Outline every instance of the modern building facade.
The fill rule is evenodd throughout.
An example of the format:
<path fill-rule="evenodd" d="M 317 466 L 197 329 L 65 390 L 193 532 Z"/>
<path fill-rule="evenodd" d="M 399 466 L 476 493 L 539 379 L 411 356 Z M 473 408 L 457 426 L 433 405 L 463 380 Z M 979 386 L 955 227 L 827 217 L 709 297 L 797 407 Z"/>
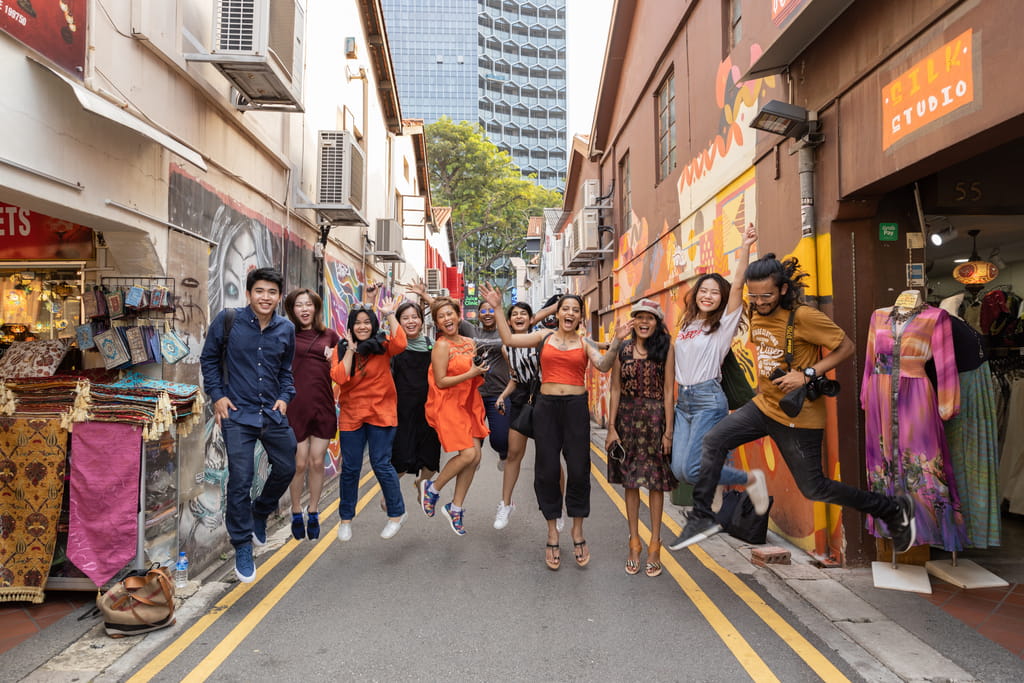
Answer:
<path fill-rule="evenodd" d="M 566 0 L 480 0 L 474 5 L 466 0 L 384 0 L 388 37 L 393 46 L 396 72 L 402 94 L 403 111 L 428 123 L 445 115 L 454 120 L 478 121 L 498 148 L 508 152 L 526 177 L 535 176 L 538 183 L 553 190 L 563 188 L 566 164 L 567 89 L 566 72 Z M 474 96 L 467 96 L 470 79 L 475 79 Z"/>

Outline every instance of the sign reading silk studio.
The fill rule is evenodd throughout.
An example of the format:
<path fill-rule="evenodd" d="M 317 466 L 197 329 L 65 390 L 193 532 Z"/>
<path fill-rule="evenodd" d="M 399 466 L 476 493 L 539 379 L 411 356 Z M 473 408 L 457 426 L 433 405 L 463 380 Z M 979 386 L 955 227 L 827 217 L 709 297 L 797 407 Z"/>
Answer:
<path fill-rule="evenodd" d="M 972 102 L 974 98 L 973 47 L 973 29 L 968 29 L 921 60 L 883 87 L 881 92 L 883 129 L 882 145 L 884 151 L 904 137 L 940 119 L 963 106 Z"/>

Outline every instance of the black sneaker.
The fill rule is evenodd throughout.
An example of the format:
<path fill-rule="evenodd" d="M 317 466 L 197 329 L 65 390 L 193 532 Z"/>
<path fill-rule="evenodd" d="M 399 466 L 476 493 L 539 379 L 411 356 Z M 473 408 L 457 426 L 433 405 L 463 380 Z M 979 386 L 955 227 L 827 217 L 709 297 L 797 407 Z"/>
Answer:
<path fill-rule="evenodd" d="M 915 543 L 916 536 L 915 506 L 912 498 L 907 493 L 897 494 L 894 499 L 899 509 L 898 516 L 893 523 L 888 524 L 895 552 L 898 554 L 907 552 Z"/>
<path fill-rule="evenodd" d="M 682 532 L 672 543 L 668 545 L 669 549 L 675 551 L 700 542 L 709 538 L 722 530 L 721 525 L 713 518 L 698 517 L 690 516 Z"/>

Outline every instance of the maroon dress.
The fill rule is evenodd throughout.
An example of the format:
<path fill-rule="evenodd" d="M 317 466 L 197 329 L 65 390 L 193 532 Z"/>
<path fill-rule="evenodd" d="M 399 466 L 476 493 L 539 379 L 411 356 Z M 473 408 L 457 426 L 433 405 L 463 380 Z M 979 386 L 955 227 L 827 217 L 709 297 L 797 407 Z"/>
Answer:
<path fill-rule="evenodd" d="M 339 335 L 333 330 L 328 329 L 322 332 L 311 329 L 296 331 L 295 350 L 292 365 L 296 395 L 288 407 L 287 416 L 297 441 L 301 442 L 311 436 L 328 439 L 333 438 L 337 431 L 337 418 L 330 374 L 330 362 L 324 355 L 325 348 L 333 348 L 339 342 Z"/>

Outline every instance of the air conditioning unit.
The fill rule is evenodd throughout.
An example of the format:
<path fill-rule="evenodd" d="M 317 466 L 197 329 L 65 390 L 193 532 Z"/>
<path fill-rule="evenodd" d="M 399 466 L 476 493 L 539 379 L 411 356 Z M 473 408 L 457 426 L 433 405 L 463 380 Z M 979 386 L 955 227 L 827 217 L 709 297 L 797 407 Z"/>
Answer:
<path fill-rule="evenodd" d="M 436 295 L 442 288 L 442 281 L 441 270 L 437 268 L 427 268 L 425 272 L 425 287 L 428 293 Z"/>
<path fill-rule="evenodd" d="M 582 208 L 598 206 L 598 199 L 600 196 L 600 181 L 596 179 L 588 179 L 583 182 L 581 194 L 582 202 Z"/>
<path fill-rule="evenodd" d="M 556 271 L 556 275 L 567 276 L 573 276 L 582 274 L 586 271 L 586 267 L 589 266 L 590 260 L 581 257 L 577 248 L 576 242 L 577 236 L 577 220 L 566 226 L 561 242 L 562 250 L 562 267 L 560 271 Z"/>
<path fill-rule="evenodd" d="M 370 253 L 380 261 L 404 261 L 402 242 L 403 237 L 401 224 L 396 219 L 377 219 L 376 224 L 374 251 Z"/>
<path fill-rule="evenodd" d="M 590 261 L 601 258 L 603 252 L 600 246 L 599 213 L 598 209 L 583 209 L 572 223 L 566 226 L 566 237 L 570 239 L 566 244 L 566 263 L 573 265 L 589 265 Z"/>
<path fill-rule="evenodd" d="M 553 275 L 557 275 L 562 269 L 564 265 L 564 251 L 562 245 L 562 238 L 555 236 L 551 238 L 551 249 L 546 253 L 547 263 L 547 273 Z"/>
<path fill-rule="evenodd" d="M 441 288 L 439 291 L 439 296 L 444 297 L 450 297 L 450 290 L 447 288 Z"/>
<path fill-rule="evenodd" d="M 212 46 L 209 53 L 185 55 L 186 60 L 212 63 L 244 97 L 244 102 L 236 102 L 236 108 L 302 112 L 302 74 L 304 62 L 304 10 L 299 0 L 213 0 Z"/>
<path fill-rule="evenodd" d="M 318 179 L 316 204 L 299 206 L 295 208 L 313 208 L 333 225 L 369 225 L 363 216 L 364 209 L 366 168 L 364 152 L 356 141 L 354 134 L 348 131 L 320 131 L 318 149 Z"/>

